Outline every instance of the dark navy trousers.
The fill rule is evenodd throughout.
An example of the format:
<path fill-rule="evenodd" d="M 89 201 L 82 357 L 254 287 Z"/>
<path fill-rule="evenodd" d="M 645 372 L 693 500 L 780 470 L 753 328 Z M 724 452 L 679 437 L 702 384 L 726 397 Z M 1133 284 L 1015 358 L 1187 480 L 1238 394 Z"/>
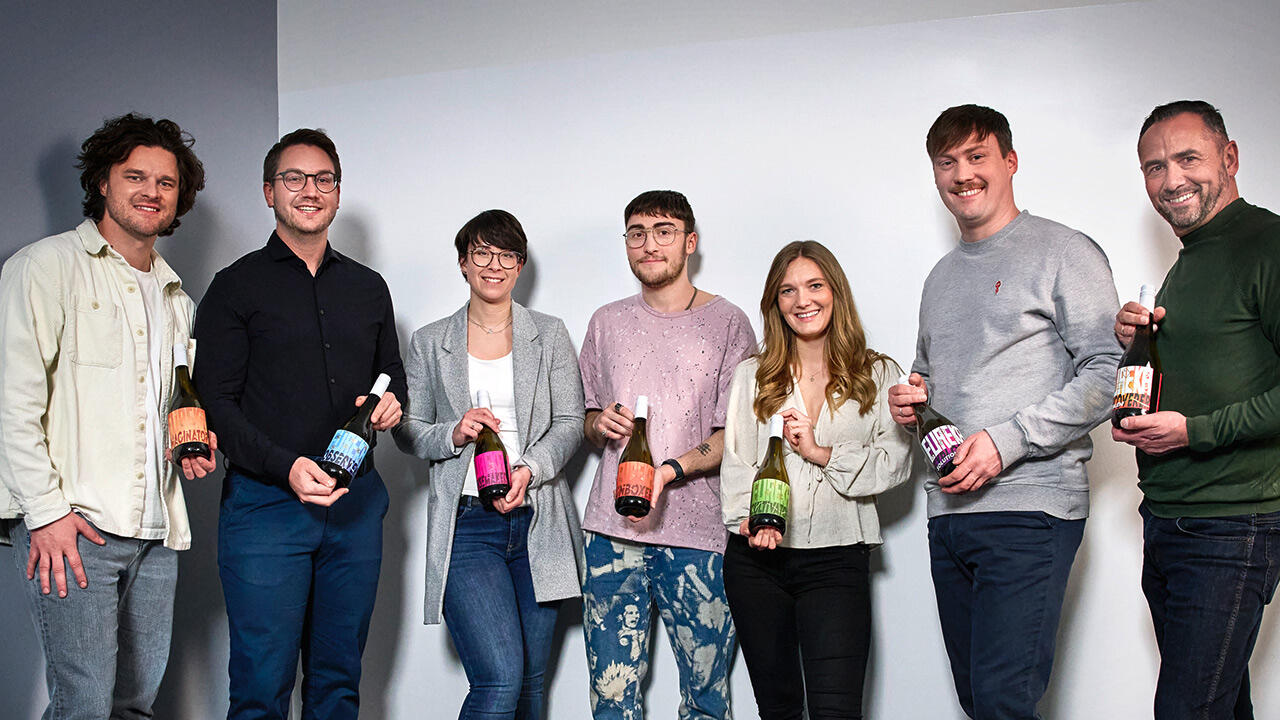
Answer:
<path fill-rule="evenodd" d="M 273 484 L 230 470 L 224 482 L 219 521 L 218 564 L 227 608 L 230 637 L 230 719 L 287 719 L 299 658 L 302 662 L 303 719 L 357 718 L 361 660 L 376 595 L 381 560 L 382 522 L 388 507 L 388 493 L 375 469 L 353 479 L 349 493 L 327 508 L 302 503 L 287 485 Z"/>

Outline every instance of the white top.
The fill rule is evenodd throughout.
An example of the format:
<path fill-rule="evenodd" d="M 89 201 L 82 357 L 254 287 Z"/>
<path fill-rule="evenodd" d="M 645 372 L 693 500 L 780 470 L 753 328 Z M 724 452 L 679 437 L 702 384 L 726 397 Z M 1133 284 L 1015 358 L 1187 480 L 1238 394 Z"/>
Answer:
<path fill-rule="evenodd" d="M 475 395 L 477 391 L 487 392 L 491 404 L 490 409 L 500 422 L 499 437 L 505 448 L 509 465 L 513 469 L 521 456 L 514 393 L 513 355 L 509 353 L 495 360 L 483 360 L 468 354 L 469 385 Z M 462 494 L 478 497 L 478 487 L 475 474 L 474 462 L 469 467 Z"/>
<path fill-rule="evenodd" d="M 140 294 L 144 302 L 147 324 L 148 364 L 145 378 L 146 442 L 145 489 L 140 539 L 163 539 L 166 533 L 166 513 L 160 488 L 160 472 L 166 462 L 167 440 L 163 435 L 165 426 L 161 419 L 167 408 L 161 408 L 161 382 L 162 353 L 167 349 L 157 335 L 166 323 L 160 314 L 169 311 L 154 271 L 143 272 L 131 267 L 138 282 Z"/>
<path fill-rule="evenodd" d="M 805 460 L 783 440 L 783 458 L 791 488 L 786 531 L 780 545 L 789 548 L 811 548 L 882 543 L 874 496 L 909 479 L 913 439 L 892 421 L 886 393 L 900 369 L 891 361 L 874 365 L 873 377 L 878 393 L 870 412 L 860 416 L 857 402 L 849 399 L 832 415 L 825 404 L 813 420 L 817 445 L 831 448 L 831 456 L 825 468 Z M 722 519 L 731 533 L 738 533 L 741 522 L 748 516 L 752 483 L 768 449 L 770 425 L 757 422 L 753 407 L 756 394 L 756 359 L 750 358 L 737 365 L 730 393 L 721 470 Z M 804 402 L 795 388 L 778 411 L 794 408 L 804 411 Z"/>

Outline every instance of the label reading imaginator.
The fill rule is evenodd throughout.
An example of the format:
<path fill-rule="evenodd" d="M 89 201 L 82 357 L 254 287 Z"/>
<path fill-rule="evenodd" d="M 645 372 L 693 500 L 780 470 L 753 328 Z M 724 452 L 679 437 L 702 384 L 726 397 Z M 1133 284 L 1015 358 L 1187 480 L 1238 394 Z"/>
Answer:
<path fill-rule="evenodd" d="M 475 456 L 474 462 L 478 489 L 483 489 L 495 485 L 510 485 L 505 454 L 499 449 L 480 453 Z"/>
<path fill-rule="evenodd" d="M 170 449 L 189 443 L 203 443 L 207 445 L 209 441 L 205 411 L 198 407 L 185 407 L 169 412 L 167 421 Z"/>
<path fill-rule="evenodd" d="M 655 469 L 652 465 L 640 462 L 631 461 L 619 463 L 615 495 L 615 499 L 623 497 L 638 497 L 648 500 L 652 499 Z"/>
<path fill-rule="evenodd" d="M 370 446 L 360 436 L 345 430 L 340 429 L 335 434 L 330 444 L 322 457 L 322 461 L 331 463 L 345 470 L 354 478 Z"/>
<path fill-rule="evenodd" d="M 929 460 L 937 472 L 941 473 L 954 456 L 963 439 L 955 425 L 942 425 L 929 432 L 922 440 L 922 445 Z"/>
<path fill-rule="evenodd" d="M 753 483 L 751 492 L 750 511 L 750 516 L 771 515 L 786 518 L 788 513 L 790 489 L 788 484 L 776 478 L 757 478 Z"/>
<path fill-rule="evenodd" d="M 1136 409 L 1145 413 L 1151 409 L 1151 400 L 1154 369 L 1148 366 L 1124 366 L 1117 369 L 1116 389 L 1114 397 L 1113 410 L 1128 409 Z"/>

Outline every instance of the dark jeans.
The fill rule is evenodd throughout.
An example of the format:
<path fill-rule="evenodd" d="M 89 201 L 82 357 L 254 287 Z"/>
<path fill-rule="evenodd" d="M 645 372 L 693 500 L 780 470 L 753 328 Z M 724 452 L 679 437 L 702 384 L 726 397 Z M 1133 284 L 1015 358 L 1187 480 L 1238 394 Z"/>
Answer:
<path fill-rule="evenodd" d="M 870 641 L 871 613 L 868 567 L 869 546 L 861 544 L 826 548 L 751 550 L 745 538 L 735 534 L 730 536 L 724 562 L 725 589 L 762 720 L 802 719 L 807 697 L 810 719 L 862 718 L 862 695 Z"/>
<path fill-rule="evenodd" d="M 270 484 L 230 470 L 224 483 L 219 522 L 218 563 L 227 608 L 230 637 L 230 719 L 287 719 L 300 651 L 303 665 L 303 720 L 357 718 L 361 661 L 375 599 L 381 561 L 382 521 L 388 507 L 387 490 L 376 470 L 355 477 L 348 493 L 328 508 L 302 503 L 287 485 Z"/>
<path fill-rule="evenodd" d="M 1035 709 L 1047 686 L 1054 657 L 1056 634 L 1069 572 L 1082 537 L 1085 520 L 1063 520 L 1041 512 L 953 513 L 932 518 L 928 522 L 932 573 L 943 635 L 959 700 L 964 711 L 975 720 L 1028 720 L 1039 717 Z"/>
<path fill-rule="evenodd" d="M 541 603 L 536 602 L 527 549 L 527 538 L 533 512 L 525 506 L 504 514 L 484 509 L 478 498 L 464 496 L 459 505 L 443 605 L 444 618 L 471 686 L 459 714 L 460 720 L 501 719 L 537 720 L 543 717 L 545 672 L 560 602 Z"/>
<path fill-rule="evenodd" d="M 1145 504 L 1139 509 L 1144 521 L 1144 557 L 1142 588 L 1148 601 L 1161 654 L 1161 664 L 1155 698 L 1156 720 L 1240 720 L 1254 718 L 1250 697 L 1248 664 L 1262 621 L 1264 607 L 1274 596 L 1280 571 L 1280 513 L 1209 518 L 1163 518 L 1152 515 Z"/>

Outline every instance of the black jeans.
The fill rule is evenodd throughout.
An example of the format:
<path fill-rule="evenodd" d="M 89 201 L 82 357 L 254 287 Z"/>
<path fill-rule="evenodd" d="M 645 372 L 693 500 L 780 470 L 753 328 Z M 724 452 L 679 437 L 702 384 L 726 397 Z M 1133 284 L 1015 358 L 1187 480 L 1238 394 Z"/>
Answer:
<path fill-rule="evenodd" d="M 731 535 L 724 559 L 724 585 L 762 720 L 802 719 L 807 698 L 810 720 L 862 718 L 862 695 L 870 641 L 871 615 L 868 567 L 869 546 L 860 544 L 825 548 L 753 550 L 742 536 Z"/>

